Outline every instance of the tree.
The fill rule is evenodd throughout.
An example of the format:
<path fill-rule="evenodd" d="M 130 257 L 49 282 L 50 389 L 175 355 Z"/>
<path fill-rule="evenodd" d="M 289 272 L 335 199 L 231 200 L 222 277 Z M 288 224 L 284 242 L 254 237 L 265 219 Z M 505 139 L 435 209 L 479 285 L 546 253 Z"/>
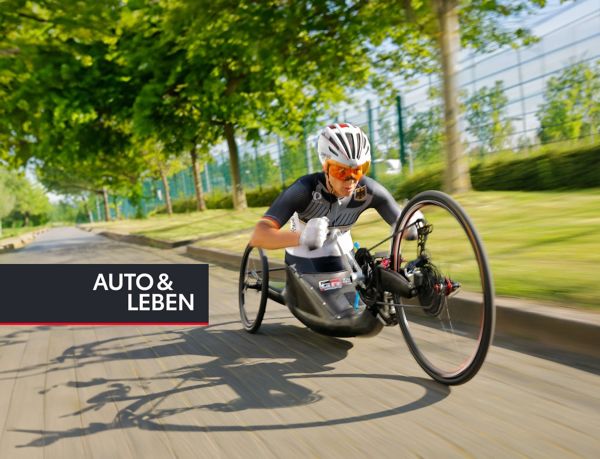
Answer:
<path fill-rule="evenodd" d="M 479 89 L 469 96 L 465 102 L 466 110 L 466 119 L 468 123 L 467 131 L 477 139 L 479 143 L 479 150 L 481 154 L 499 151 L 507 147 L 507 142 L 513 132 L 512 120 L 507 115 L 506 110 L 508 103 L 508 99 L 504 92 L 502 81 L 496 81 L 493 87 L 489 88 L 485 86 Z"/>
<path fill-rule="evenodd" d="M 17 173 L 13 171 L 12 173 L 3 172 L 0 180 L 3 184 L 7 196 L 6 201 L 10 202 L 12 196 L 13 207 L 8 215 L 4 215 L 13 226 L 17 221 L 19 225 L 25 226 L 29 226 L 32 220 L 37 224 L 43 223 L 48 220 L 48 215 L 52 209 L 44 190 L 38 184 L 33 184 L 21 173 Z"/>
<path fill-rule="evenodd" d="M 331 103 L 344 99 L 346 87 L 364 84 L 369 71 L 366 43 L 356 33 L 354 17 L 364 2 L 349 5 L 341 0 L 326 2 L 301 1 L 287 3 L 274 1 L 260 2 L 245 1 L 234 2 L 222 1 L 183 1 L 169 5 L 163 26 L 166 36 L 177 40 L 178 46 L 173 52 L 185 50 L 186 65 L 178 68 L 177 74 L 172 75 L 173 86 L 180 88 L 180 93 L 197 112 L 199 125 L 218 127 L 228 146 L 235 208 L 246 207 L 245 197 L 240 177 L 238 138 L 257 141 L 259 130 L 285 135 L 302 135 L 302 121 L 308 122 Z M 332 45 L 343 42 L 343 47 Z"/>
<path fill-rule="evenodd" d="M 444 116 L 446 161 L 444 187 L 449 192 L 466 191 L 471 187 L 467 161 L 463 149 L 458 128 L 459 104 L 456 63 L 461 46 L 477 51 L 488 51 L 497 46 L 528 44 L 534 39 L 525 28 L 504 28 L 500 21 L 509 16 L 526 14 L 535 8 L 545 6 L 545 0 L 523 0 L 519 1 L 499 0 L 443 0 L 388 2 L 381 0 L 370 3 L 365 12 L 365 23 L 371 24 L 370 39 L 375 47 L 374 62 L 381 70 L 378 74 L 393 72 L 409 78 L 420 74 L 437 73 L 441 75 Z M 375 86 L 386 88 L 380 77 Z"/>
<path fill-rule="evenodd" d="M 304 147 L 299 142 L 287 142 L 283 143 L 282 149 L 283 151 L 281 159 L 281 164 L 280 166 L 283 171 L 284 181 L 287 184 L 291 183 L 301 176 L 307 173 L 306 155 Z"/>
<path fill-rule="evenodd" d="M 576 140 L 582 138 L 589 138 L 593 140 L 596 135 L 600 134 L 600 60 L 595 63 L 580 62 L 565 68 L 560 74 L 549 79 L 544 92 L 544 101 L 537 114 L 540 124 L 538 135 L 542 143 L 564 140 Z"/>
<path fill-rule="evenodd" d="M 164 193 L 165 204 L 168 215 L 171 216 L 173 212 L 171 193 L 168 177 L 184 169 L 185 165 L 177 156 L 166 151 L 163 144 L 158 140 L 150 138 L 144 143 L 142 153 L 148 166 L 148 170 L 151 177 L 158 177 L 162 182 Z"/>
<path fill-rule="evenodd" d="M 444 131 L 443 128 L 443 114 L 442 107 L 437 104 L 432 104 L 428 109 L 417 112 L 408 117 L 412 119 L 412 121 L 406 132 L 406 141 L 410 148 L 415 162 L 421 164 L 434 163 L 442 160 L 443 142 Z"/>
<path fill-rule="evenodd" d="M 10 214 L 14 207 L 15 203 L 15 197 L 9 189 L 7 182 L 8 180 L 6 171 L 0 169 L 0 236 L 2 236 L 2 219 L 6 217 Z"/>
<path fill-rule="evenodd" d="M 398 156 L 397 151 L 397 140 L 398 138 L 397 133 L 392 126 L 392 116 L 387 108 L 382 107 L 378 110 L 377 123 L 377 154 L 378 158 L 386 159 L 397 158 Z"/>
<path fill-rule="evenodd" d="M 0 49 L 13 49 L 12 53 L 0 53 L 0 90 L 7 95 L 1 113 L 0 156 L 13 166 L 18 167 L 33 161 L 47 186 L 62 190 L 92 190 L 106 195 L 110 190 L 122 192 L 139 189 L 137 182 L 141 172 L 140 162 L 131 146 L 129 120 L 135 92 L 128 76 L 111 53 L 117 37 L 113 26 L 122 5 L 117 1 L 77 4 L 70 2 L 59 4 L 44 1 L 36 3 L 9 0 L 10 7 L 1 11 L 3 33 Z"/>
<path fill-rule="evenodd" d="M 526 41 L 530 38 L 524 30 L 504 30 L 498 20 L 540 4 L 545 0 L 516 1 L 500 0 L 441 0 L 396 2 L 357 0 L 240 1 L 214 0 L 72 2 L 6 0 L 0 13 L 0 95 L 5 103 L 0 108 L 0 157 L 14 165 L 23 165 L 33 157 L 49 168 L 58 154 L 60 166 L 97 164 L 90 158 L 102 156 L 113 169 L 100 177 L 88 170 L 90 181 L 107 192 L 137 185 L 115 176 L 142 177 L 145 170 L 135 147 L 150 138 L 158 138 L 169 155 L 189 154 L 197 172 L 210 147 L 223 140 L 227 142 L 235 208 L 246 207 L 240 175 L 238 141 L 256 141 L 262 133 L 301 138 L 303 129 L 332 105 L 346 99 L 349 89 L 371 84 L 375 88 L 394 94 L 384 72 L 391 70 L 406 76 L 443 70 L 447 131 L 449 191 L 466 187 L 468 177 L 456 128 L 457 113 L 453 61 L 459 45 L 458 27 L 460 23 L 462 45 L 477 49 Z M 196 172 L 195 181 L 201 207 L 201 190 Z M 129 161 L 112 161 L 115 156 Z"/>

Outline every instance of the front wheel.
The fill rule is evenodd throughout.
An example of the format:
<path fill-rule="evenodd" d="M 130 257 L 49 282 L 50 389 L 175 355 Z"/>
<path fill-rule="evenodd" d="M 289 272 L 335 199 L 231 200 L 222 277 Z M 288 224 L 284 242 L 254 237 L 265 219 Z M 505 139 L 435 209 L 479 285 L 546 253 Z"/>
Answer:
<path fill-rule="evenodd" d="M 256 333 L 261 325 L 265 313 L 268 296 L 269 270 L 267 258 L 261 249 L 249 246 L 248 244 L 243 255 L 240 269 L 239 286 L 239 306 L 241 322 L 245 330 L 251 333 Z"/>
<path fill-rule="evenodd" d="M 416 286 L 417 296 L 408 300 L 397 298 L 404 305 L 398 312 L 400 326 L 410 351 L 424 371 L 437 381 L 449 385 L 464 384 L 477 373 L 484 361 L 493 336 L 495 321 L 494 290 L 492 277 L 484 247 L 471 221 L 459 204 L 448 195 L 435 191 L 426 191 L 412 198 L 404 208 L 396 228 L 397 233 L 392 244 L 392 261 L 395 269 L 405 274 Z M 417 240 L 406 240 L 405 234 L 415 234 L 416 228 Z"/>

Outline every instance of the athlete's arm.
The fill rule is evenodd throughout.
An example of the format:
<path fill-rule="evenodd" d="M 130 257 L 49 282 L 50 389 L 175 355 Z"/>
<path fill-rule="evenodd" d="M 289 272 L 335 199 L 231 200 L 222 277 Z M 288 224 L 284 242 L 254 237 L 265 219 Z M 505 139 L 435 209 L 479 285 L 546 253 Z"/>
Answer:
<path fill-rule="evenodd" d="M 252 246 L 267 249 L 276 249 L 297 246 L 299 245 L 300 233 L 279 229 L 273 221 L 263 218 L 257 224 L 251 237 L 250 244 Z"/>
<path fill-rule="evenodd" d="M 384 186 L 373 180 L 371 180 L 374 195 L 373 206 L 381 216 L 391 227 L 393 232 L 395 229 L 397 221 L 400 217 L 402 210 L 389 191 Z M 404 239 L 413 240 L 417 239 L 417 232 L 416 227 L 412 226 L 402 234 Z M 411 217 L 410 224 L 418 218 L 425 218 L 419 210 Z"/>
<path fill-rule="evenodd" d="M 373 198 L 372 207 L 374 207 L 383 219 L 392 227 L 400 216 L 402 210 L 389 191 L 384 186 L 372 179 L 369 180 L 369 185 L 373 191 Z"/>
<path fill-rule="evenodd" d="M 300 243 L 300 233 L 281 229 L 287 222 L 295 212 L 303 210 L 312 198 L 310 181 L 306 176 L 299 179 L 279 195 L 265 214 L 257 224 L 251 237 L 250 245 L 266 249 L 274 249 L 298 246 Z"/>

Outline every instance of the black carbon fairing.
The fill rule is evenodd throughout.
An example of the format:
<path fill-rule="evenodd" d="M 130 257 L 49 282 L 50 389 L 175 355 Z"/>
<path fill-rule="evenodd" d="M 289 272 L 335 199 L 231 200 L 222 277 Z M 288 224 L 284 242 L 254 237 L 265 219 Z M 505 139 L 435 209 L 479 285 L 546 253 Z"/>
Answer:
<path fill-rule="evenodd" d="M 360 298 L 355 304 L 356 290 L 352 284 L 350 271 L 341 271 L 326 273 L 301 273 L 297 270 L 295 265 L 287 266 L 287 279 L 285 295 L 286 304 L 295 316 L 308 327 L 317 332 L 331 336 L 346 337 L 378 333 L 383 327 L 371 310 L 367 309 Z"/>

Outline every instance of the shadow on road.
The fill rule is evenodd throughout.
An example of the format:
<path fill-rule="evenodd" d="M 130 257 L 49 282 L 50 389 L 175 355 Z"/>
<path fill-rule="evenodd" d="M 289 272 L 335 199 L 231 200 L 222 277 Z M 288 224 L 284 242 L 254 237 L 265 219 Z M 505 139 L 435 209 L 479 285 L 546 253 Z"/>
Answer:
<path fill-rule="evenodd" d="M 437 403 L 449 395 L 450 389 L 428 379 L 387 374 L 343 373 L 324 373 L 333 369 L 332 364 L 346 358 L 353 345 L 350 341 L 321 336 L 302 328 L 272 321 L 263 325 L 263 334 L 250 335 L 240 330 L 227 329 L 224 323 L 202 328 L 146 333 L 94 341 L 71 347 L 43 366 L 45 371 L 62 371 L 87 365 L 125 360 L 139 360 L 176 356 L 201 356 L 210 360 L 161 371 L 150 377 L 137 377 L 131 372 L 120 378 L 109 379 L 101 377 L 85 380 L 68 381 L 39 391 L 46 397 L 58 386 L 75 390 L 98 388 L 98 392 L 77 411 L 65 414 L 56 413 L 56 417 L 80 419 L 83 413 L 100 410 L 109 403 L 119 408 L 111 422 L 91 422 L 87 425 L 66 430 L 12 429 L 17 432 L 35 434 L 36 438 L 18 447 L 39 447 L 51 444 L 65 438 L 84 436 L 115 429 L 134 428 L 148 430 L 197 432 L 261 431 L 305 428 L 361 422 L 405 413 Z M 200 425 L 179 414 L 201 410 L 226 413 L 232 413 L 255 409 L 273 410 L 278 408 L 307 406 L 328 398 L 324 390 L 315 391 L 302 383 L 310 379 L 311 385 L 331 378 L 343 380 L 367 379 L 390 382 L 416 384 L 424 389 L 423 395 L 414 401 L 390 408 L 375 406 L 370 413 L 327 419 L 313 417 L 305 422 L 252 424 L 239 422 L 238 417 L 231 417 L 232 423 L 220 425 Z M 171 398 L 183 394 L 196 401 L 211 399 L 202 392 L 219 386 L 236 395 L 232 399 L 211 403 L 185 404 Z M 19 371 L 18 378 L 31 376 L 31 372 L 40 372 L 42 368 L 30 367 Z M 168 390 L 152 390 L 160 380 Z"/>

